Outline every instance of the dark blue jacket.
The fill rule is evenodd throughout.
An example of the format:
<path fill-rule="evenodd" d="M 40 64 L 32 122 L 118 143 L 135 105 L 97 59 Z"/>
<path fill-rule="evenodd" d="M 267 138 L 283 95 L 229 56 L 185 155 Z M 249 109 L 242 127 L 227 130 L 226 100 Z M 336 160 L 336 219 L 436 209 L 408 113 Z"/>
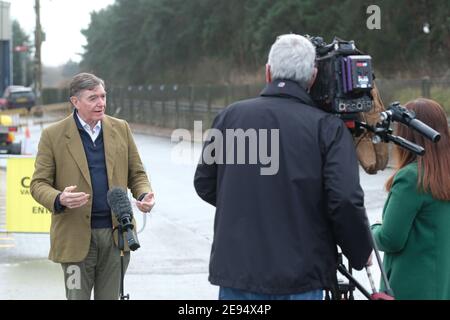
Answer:
<path fill-rule="evenodd" d="M 270 130 L 279 129 L 279 171 L 273 175 L 261 175 L 261 168 L 270 167 L 258 160 L 257 164 L 248 164 L 249 148 L 246 144 L 246 164 L 199 164 L 195 174 L 194 185 L 200 197 L 216 207 L 209 279 L 212 284 L 265 294 L 290 294 L 331 287 L 336 276 L 337 258 L 336 244 L 340 246 L 354 268 L 362 270 L 372 249 L 363 198 L 363 192 L 360 186 L 358 162 L 350 133 L 340 119 L 313 106 L 313 102 L 304 89 L 293 81 L 275 81 L 267 86 L 258 98 L 238 102 L 228 107 L 216 117 L 212 127 L 224 133 L 224 146 L 231 142 L 226 137 L 226 129 L 265 129 Z M 206 152 L 211 150 L 210 142 L 205 142 Z M 225 147 L 223 159 L 227 159 L 227 151 Z M 235 159 L 238 152 L 235 147 Z"/>

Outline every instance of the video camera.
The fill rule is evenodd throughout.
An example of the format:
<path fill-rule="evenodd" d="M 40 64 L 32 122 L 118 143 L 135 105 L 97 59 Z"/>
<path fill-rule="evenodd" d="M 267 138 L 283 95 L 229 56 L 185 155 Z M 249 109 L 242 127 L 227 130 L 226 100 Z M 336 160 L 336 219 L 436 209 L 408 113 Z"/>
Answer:
<path fill-rule="evenodd" d="M 309 39 L 316 48 L 316 65 L 318 72 L 316 80 L 311 89 L 310 94 L 313 100 L 321 107 L 328 112 L 339 114 L 351 114 L 370 111 L 373 106 L 373 99 L 371 93 L 373 86 L 373 81 L 372 58 L 368 55 L 363 55 L 356 47 L 354 41 L 346 41 L 335 37 L 332 43 L 326 44 L 322 37 L 312 37 L 307 35 L 305 37 Z"/>
<path fill-rule="evenodd" d="M 386 142 L 392 142 L 418 155 L 423 155 L 425 152 L 424 148 L 405 139 L 394 135 L 390 126 L 392 122 L 400 122 L 417 131 L 432 141 L 437 142 L 440 138 L 440 134 L 419 120 L 415 119 L 415 114 L 401 106 L 398 102 L 394 102 L 385 111 L 380 113 L 380 122 L 373 126 L 360 121 L 359 113 L 371 111 L 374 106 L 373 99 L 371 92 L 374 87 L 374 79 L 371 56 L 365 55 L 357 49 L 354 41 L 346 41 L 336 37 L 330 44 L 325 43 L 322 37 L 304 36 L 310 40 L 316 49 L 316 66 L 318 70 L 316 80 L 310 91 L 311 98 L 324 110 L 337 115 L 346 122 L 353 135 L 359 136 L 366 131 L 374 133 L 373 143 Z"/>

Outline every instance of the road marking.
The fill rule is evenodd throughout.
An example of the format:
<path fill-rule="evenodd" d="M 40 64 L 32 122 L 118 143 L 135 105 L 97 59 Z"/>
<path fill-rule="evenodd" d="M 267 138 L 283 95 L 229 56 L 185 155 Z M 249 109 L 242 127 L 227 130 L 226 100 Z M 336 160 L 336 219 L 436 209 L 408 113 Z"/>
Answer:
<path fill-rule="evenodd" d="M 13 248 L 16 246 L 14 245 L 0 245 L 0 249 L 5 248 Z"/>
<path fill-rule="evenodd" d="M 14 241 L 14 238 L 8 237 L 6 238 L 0 238 L 0 241 Z"/>

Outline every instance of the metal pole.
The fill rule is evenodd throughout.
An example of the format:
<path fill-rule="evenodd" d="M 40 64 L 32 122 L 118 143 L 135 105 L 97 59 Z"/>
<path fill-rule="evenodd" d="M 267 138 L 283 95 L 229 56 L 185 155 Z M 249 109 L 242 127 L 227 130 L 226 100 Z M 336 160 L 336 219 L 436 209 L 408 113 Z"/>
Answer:
<path fill-rule="evenodd" d="M 35 38 L 35 82 L 36 100 L 37 98 L 36 105 L 42 105 L 42 72 L 41 55 L 42 33 L 40 18 L 40 0 L 35 0 L 36 23 Z"/>
<path fill-rule="evenodd" d="M 22 80 L 23 86 L 27 86 L 27 65 L 26 56 L 26 52 L 22 52 L 21 56 L 22 64 Z"/>
<path fill-rule="evenodd" d="M 427 76 L 422 79 L 422 96 L 425 98 L 430 98 L 431 96 L 431 82 L 430 77 Z"/>

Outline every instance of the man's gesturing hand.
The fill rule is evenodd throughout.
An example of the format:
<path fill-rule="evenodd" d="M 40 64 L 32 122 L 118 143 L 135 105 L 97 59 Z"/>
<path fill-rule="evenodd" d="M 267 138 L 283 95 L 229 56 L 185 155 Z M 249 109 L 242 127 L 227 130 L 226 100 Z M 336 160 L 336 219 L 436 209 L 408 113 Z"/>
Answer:
<path fill-rule="evenodd" d="M 150 192 L 152 193 L 145 194 L 147 195 L 140 201 L 136 201 L 136 205 L 141 212 L 145 213 L 149 213 L 155 204 L 155 200 L 154 193 Z"/>
<path fill-rule="evenodd" d="M 83 192 L 72 192 L 78 187 L 76 186 L 68 186 L 70 187 L 66 187 L 60 196 L 60 204 L 70 209 L 82 207 L 83 206 L 88 202 L 90 195 Z"/>

